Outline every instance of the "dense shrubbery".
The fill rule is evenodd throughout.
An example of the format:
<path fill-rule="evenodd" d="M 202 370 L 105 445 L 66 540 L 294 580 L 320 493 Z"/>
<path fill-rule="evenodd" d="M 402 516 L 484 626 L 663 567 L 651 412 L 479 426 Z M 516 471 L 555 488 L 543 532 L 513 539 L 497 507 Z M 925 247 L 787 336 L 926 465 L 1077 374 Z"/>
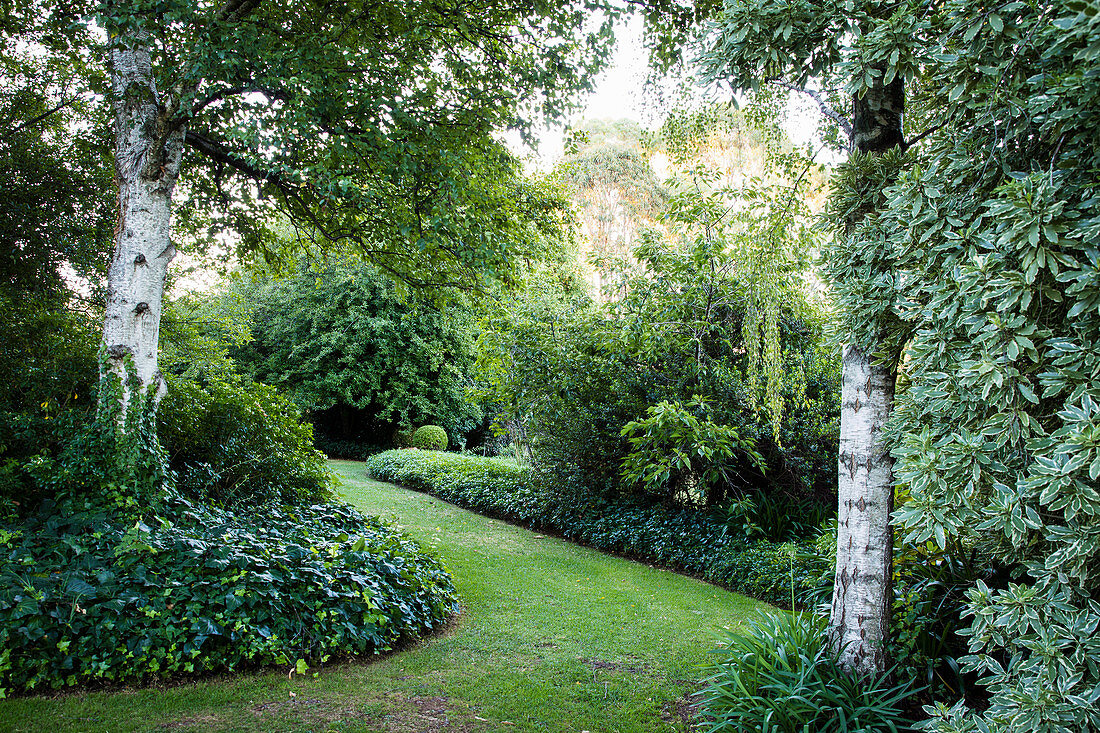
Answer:
<path fill-rule="evenodd" d="M 594 497 L 584 504 L 563 504 L 554 493 L 545 490 L 533 468 L 502 460 L 415 450 L 403 450 L 381 453 L 368 459 L 366 469 L 373 477 L 432 494 L 457 505 L 533 527 L 551 531 L 602 550 L 680 569 L 755 597 L 789 607 L 792 597 L 817 584 L 822 568 L 796 543 L 783 543 L 766 540 L 751 518 L 735 510 L 721 514 L 694 509 L 653 505 L 628 497 L 609 498 Z"/>
<path fill-rule="evenodd" d="M 331 479 L 324 464 L 324 456 L 312 447 L 312 429 L 302 422 L 298 408 L 271 387 L 233 376 L 226 378 L 209 377 L 199 380 L 170 377 L 168 393 L 158 411 L 158 433 L 176 474 L 178 488 L 191 498 L 223 505 L 262 503 L 266 501 L 297 503 L 322 499 L 327 495 Z"/>
<path fill-rule="evenodd" d="M 67 686 L 96 680 L 139 681 L 155 676 L 208 672 L 269 663 L 315 663 L 331 656 L 389 650 L 398 639 L 437 627 L 456 608 L 453 585 L 441 566 L 392 530 L 344 505 L 311 503 L 327 496 L 330 479 L 292 405 L 264 386 L 206 377 L 205 384 L 177 375 L 161 413 L 160 429 L 175 454 L 173 471 L 160 444 L 146 399 L 132 402 L 121 425 L 108 410 L 89 421 L 83 412 L 68 410 L 43 423 L 58 439 L 39 444 L 36 454 L 8 461 L 7 479 L 28 489 L 0 529 L 4 570 L 0 583 L 0 691 Z M 103 404 L 116 404 L 118 384 L 106 383 Z"/>
<path fill-rule="evenodd" d="M 96 370 L 94 323 L 82 314 L 68 312 L 56 305 L 48 306 L 59 310 L 32 312 L 24 305 L 14 309 L 0 287 L 0 321 L 6 333 L 3 352 L 0 356 L 0 517 L 14 514 L 32 506 L 44 496 L 42 487 L 34 482 L 28 470 L 30 464 L 44 457 L 56 456 L 64 445 L 87 420 L 95 404 L 94 389 Z"/>
<path fill-rule="evenodd" d="M 479 372 L 483 380 L 482 397 L 508 435 L 541 469 L 553 474 L 566 499 L 641 493 L 678 502 L 720 504 L 754 489 L 833 502 L 835 496 L 839 403 L 839 362 L 821 341 L 819 324 L 807 303 L 786 309 L 776 326 L 782 350 L 782 370 L 788 376 L 779 392 L 785 406 L 777 437 L 763 405 L 764 388 L 751 377 L 752 370 L 741 335 L 745 322 L 744 285 L 731 276 L 717 283 L 695 284 L 689 275 L 695 257 L 719 259 L 721 254 L 712 252 L 659 256 L 651 252 L 651 269 L 631 282 L 630 296 L 600 307 L 569 283 L 535 281 L 526 292 L 486 319 L 479 343 Z M 623 434 L 624 426 L 649 420 L 655 407 L 665 402 L 678 413 L 704 400 L 708 406 L 699 424 L 714 427 L 696 443 L 682 441 L 685 453 L 709 452 L 722 460 L 701 460 L 656 482 L 624 479 L 622 466 L 636 448 Z M 724 304 L 711 309 L 708 316 L 695 312 L 694 295 L 662 296 L 659 292 L 679 292 L 690 286 L 704 292 L 709 287 Z M 720 463 L 721 480 L 702 491 L 684 491 L 710 473 Z M 739 436 L 732 446 L 716 446 L 711 438 L 731 429 Z"/>
<path fill-rule="evenodd" d="M 377 268 L 349 258 L 334 256 L 324 263 L 304 263 L 293 276 L 283 279 L 268 278 L 254 285 L 241 285 L 221 298 L 245 297 L 249 303 L 252 339 L 236 346 L 231 353 L 243 372 L 282 391 L 312 419 L 319 438 L 368 444 L 386 444 L 396 425 L 436 423 L 457 438 L 481 423 L 482 409 L 468 400 L 465 393 L 474 361 L 470 309 L 457 294 L 446 306 L 428 300 L 424 294 L 409 290 Z"/>
<path fill-rule="evenodd" d="M 157 517 L 142 519 L 84 501 L 48 502 L 21 524 L 0 529 L 0 545 L 6 569 L 0 587 L 0 691 L 69 686 L 93 680 L 127 681 L 269 663 L 322 662 L 330 656 L 389 650 L 398 639 L 434 629 L 456 608 L 453 585 L 441 566 L 387 526 L 344 505 L 251 508 L 247 517 L 175 499 Z"/>
<path fill-rule="evenodd" d="M 732 635 L 718 653 L 722 657 L 715 665 L 702 693 L 702 730 L 714 733 L 721 731 L 771 731 L 775 733 L 788 733 L 897 732 L 912 730 L 904 710 L 906 701 L 913 693 L 912 684 L 907 682 L 891 685 L 888 675 L 866 678 L 853 676 L 838 666 L 836 652 L 831 652 L 825 642 L 824 619 L 810 614 L 769 616 L 751 622 L 747 631 Z"/>

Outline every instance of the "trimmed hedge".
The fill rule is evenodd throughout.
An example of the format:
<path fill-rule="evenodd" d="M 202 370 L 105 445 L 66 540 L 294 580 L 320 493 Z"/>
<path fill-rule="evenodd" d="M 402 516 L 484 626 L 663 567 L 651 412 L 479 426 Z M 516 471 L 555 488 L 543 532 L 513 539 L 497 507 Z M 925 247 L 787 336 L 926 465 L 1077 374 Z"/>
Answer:
<path fill-rule="evenodd" d="M 785 607 L 791 606 L 792 590 L 796 597 L 817 586 L 822 574 L 829 570 L 805 548 L 793 542 L 748 541 L 744 534 L 730 531 L 730 525 L 715 513 L 647 504 L 631 498 L 592 499 L 588 503 L 568 506 L 546 491 L 541 491 L 537 475 L 531 468 L 505 460 L 417 450 L 397 450 L 377 454 L 366 461 L 366 471 L 374 478 L 432 494 L 453 504 L 537 529 L 559 533 L 566 538 L 605 551 L 681 570 L 734 590 Z"/>
<path fill-rule="evenodd" d="M 0 527 L 0 550 L 6 570 L 0 580 L 0 692 L 70 686 L 98 680 L 135 682 L 157 677 L 230 670 L 270 663 L 296 664 L 299 670 L 333 656 L 382 652 L 401 640 L 436 628 L 458 609 L 454 586 L 441 564 L 379 520 L 340 503 L 297 507 L 252 507 L 246 516 L 174 499 L 155 521 L 74 501 L 58 507 L 49 502 L 17 526 Z"/>

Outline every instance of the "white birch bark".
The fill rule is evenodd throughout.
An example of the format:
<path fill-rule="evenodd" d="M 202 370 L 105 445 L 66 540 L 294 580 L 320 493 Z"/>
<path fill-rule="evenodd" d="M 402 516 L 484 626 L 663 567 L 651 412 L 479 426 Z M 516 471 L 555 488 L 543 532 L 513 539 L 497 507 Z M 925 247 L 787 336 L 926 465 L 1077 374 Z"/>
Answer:
<path fill-rule="evenodd" d="M 175 123 L 173 105 L 161 103 L 153 76 L 146 34 L 136 31 L 123 34 L 111 44 L 110 63 L 116 144 L 115 158 L 119 208 L 112 261 L 108 273 L 108 298 L 105 316 L 103 343 L 106 351 L 106 373 L 123 378 L 123 413 L 133 397 L 127 371 L 137 378 L 139 391 L 153 390 L 158 400 L 165 390 L 164 381 L 158 367 L 158 345 L 163 293 L 167 269 L 176 252 L 170 238 L 171 197 L 179 172 L 185 129 Z"/>
<path fill-rule="evenodd" d="M 838 475 L 838 536 L 836 569 L 828 639 L 843 668 L 860 675 L 883 671 L 887 663 L 886 653 L 892 598 L 892 560 L 893 460 L 881 444 L 881 435 L 892 410 L 896 380 L 895 366 L 878 364 L 854 344 L 846 345 L 842 359 L 842 404 Z M 854 101 L 850 141 L 855 150 L 874 155 L 905 146 L 902 124 L 905 97 L 903 79 L 898 77 L 888 84 L 875 83 Z M 859 210 L 848 223 L 849 236 L 867 212 Z"/>
<path fill-rule="evenodd" d="M 892 533 L 890 515 L 893 509 L 893 460 L 881 444 L 882 429 L 892 410 L 896 376 L 892 368 L 875 363 L 857 347 L 848 344 L 843 353 L 841 434 L 839 459 L 837 569 L 832 600 L 830 631 L 832 647 L 840 652 L 840 665 L 860 675 L 880 671 L 885 668 L 884 644 L 888 634 L 892 573 Z"/>

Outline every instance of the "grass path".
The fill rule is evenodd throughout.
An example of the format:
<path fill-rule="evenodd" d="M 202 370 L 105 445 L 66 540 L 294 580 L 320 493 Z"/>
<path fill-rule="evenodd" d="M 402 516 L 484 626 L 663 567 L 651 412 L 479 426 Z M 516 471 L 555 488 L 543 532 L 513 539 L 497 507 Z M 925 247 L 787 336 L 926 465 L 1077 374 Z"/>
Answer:
<path fill-rule="evenodd" d="M 463 612 L 447 632 L 385 657 L 324 667 L 316 677 L 268 671 L 160 687 L 0 701 L 0 730 L 37 731 L 353 731 L 384 733 L 506 731 L 646 732 L 687 730 L 681 717 L 709 650 L 726 633 L 765 605 L 702 582 L 606 555 L 458 509 L 433 497 L 365 479 L 361 463 L 332 461 L 342 478 L 341 495 L 367 512 L 388 518 L 445 560 L 462 598 Z"/>

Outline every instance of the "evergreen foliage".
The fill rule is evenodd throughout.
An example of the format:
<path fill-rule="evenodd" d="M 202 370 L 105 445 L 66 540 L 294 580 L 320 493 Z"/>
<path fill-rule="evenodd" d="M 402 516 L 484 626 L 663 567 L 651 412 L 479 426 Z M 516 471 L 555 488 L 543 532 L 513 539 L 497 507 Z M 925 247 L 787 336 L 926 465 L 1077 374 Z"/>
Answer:
<path fill-rule="evenodd" d="M 837 175 L 828 217 L 838 235 L 826 257 L 836 287 L 843 331 L 887 360 L 903 352 L 903 384 L 890 430 L 898 483 L 910 496 L 896 514 L 908 544 L 962 545 L 1015 568 L 1011 583 L 978 583 L 968 591 L 965 671 L 979 674 L 990 695 L 988 707 L 970 711 L 963 703 L 929 709 L 938 731 L 1100 730 L 1100 651 L 1095 632 L 1100 622 L 1096 569 L 1100 552 L 1099 462 L 1094 445 L 1098 379 L 1097 238 L 1100 216 L 1097 193 L 1100 8 L 1091 2 L 1031 3 L 835 3 L 755 0 L 728 4 L 707 60 L 715 77 L 733 73 L 739 86 L 759 87 L 780 76 L 794 86 L 816 83 L 820 99 L 858 99 L 874 85 L 907 80 L 907 140 L 892 153 L 871 158 L 854 154 Z"/>
<path fill-rule="evenodd" d="M 1019 566 L 1014 582 L 998 587 L 979 583 L 968 592 L 967 668 L 982 675 L 991 695 L 989 709 L 965 715 L 963 706 L 937 712 L 937 730 L 1100 730 L 1100 579 L 1099 409 L 1100 397 L 1100 253 L 1100 193 L 1096 172 L 1100 167 L 1100 77 L 1100 10 L 1095 3 L 1065 3 L 1047 7 L 1017 2 L 999 4 L 980 16 L 967 4 L 951 2 L 936 16 L 929 44 L 939 62 L 925 69 L 928 118 L 945 127 L 913 152 L 913 164 L 889 193 L 884 220 L 907 223 L 889 243 L 898 271 L 892 305 L 912 340 L 907 347 L 910 388 L 900 397 L 896 422 L 897 476 L 913 497 L 898 513 L 910 541 L 959 542 L 988 549 L 999 561 Z"/>
<path fill-rule="evenodd" d="M 435 629 L 457 608 L 453 585 L 441 566 L 389 527 L 344 505 L 334 504 L 279 508 L 272 505 L 251 506 L 247 515 L 237 515 L 175 497 L 152 520 L 119 513 L 110 505 L 85 499 L 46 503 L 19 525 L 0 528 L 0 548 L 7 569 L 0 584 L 0 692 L 51 689 L 93 682 L 136 682 L 271 664 L 296 665 L 299 672 L 338 656 L 387 651 L 399 640 Z"/>
<path fill-rule="evenodd" d="M 453 585 L 441 566 L 387 526 L 338 503 L 311 503 L 330 483 L 323 471 L 302 477 L 301 470 L 320 469 L 305 432 L 267 388 L 228 390 L 224 384 L 180 386 L 190 414 L 167 411 L 168 434 L 210 464 L 182 463 L 181 484 L 200 499 L 193 502 L 178 491 L 157 436 L 151 396 L 144 396 L 120 418 L 117 395 L 101 394 L 104 389 L 122 390 L 114 378 L 101 381 L 97 416 L 65 439 L 58 456 L 38 455 L 28 461 L 26 470 L 45 498 L 0 528 L 6 571 L 0 580 L 0 691 L 55 688 L 97 681 L 144 681 L 154 677 L 207 672 L 271 663 L 306 665 L 325 661 L 331 656 L 386 651 L 399 639 L 430 631 L 456 610 Z M 235 419 L 227 434 L 223 412 L 251 421 L 245 427 L 263 432 L 240 435 Z M 274 465 L 262 466 L 260 450 L 273 452 Z M 233 510 L 213 508 L 208 501 L 241 504 Z M 217 493 L 226 477 L 236 482 Z"/>
<path fill-rule="evenodd" d="M 304 266 L 290 278 L 236 286 L 238 290 L 221 298 L 244 298 L 250 305 L 250 340 L 235 347 L 230 353 L 243 372 L 284 392 L 315 420 L 328 438 L 387 445 L 395 425 L 437 423 L 452 434 L 466 433 L 481 422 L 481 411 L 466 398 L 474 359 L 471 309 L 460 296 L 438 306 L 421 296 L 405 292 L 390 278 L 369 265 L 337 260 L 326 265 Z"/>
<path fill-rule="evenodd" d="M 448 446 L 448 437 L 446 431 L 442 428 L 436 425 L 425 425 L 418 428 L 414 433 L 411 439 L 411 447 L 423 449 L 427 450 L 440 451 L 446 450 Z"/>

